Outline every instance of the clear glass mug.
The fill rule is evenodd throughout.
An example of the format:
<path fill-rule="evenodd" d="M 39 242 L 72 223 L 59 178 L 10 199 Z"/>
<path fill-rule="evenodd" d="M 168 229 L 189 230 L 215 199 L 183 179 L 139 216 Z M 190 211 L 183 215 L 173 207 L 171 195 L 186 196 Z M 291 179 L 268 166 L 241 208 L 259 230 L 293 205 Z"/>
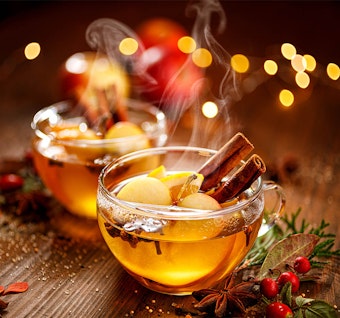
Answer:
<path fill-rule="evenodd" d="M 55 136 L 55 128 L 59 125 L 69 125 L 73 127 L 75 122 L 79 127 L 85 122 L 85 118 L 75 113 L 70 101 L 63 101 L 42 109 L 36 113 L 31 124 L 34 134 L 32 145 L 34 163 L 37 171 L 45 185 L 59 202 L 70 212 L 78 216 L 96 219 L 96 195 L 98 183 L 98 176 L 105 165 L 112 160 L 130 152 L 146 148 L 163 146 L 167 140 L 166 120 L 164 114 L 157 108 L 147 103 L 127 99 L 128 115 L 129 121 L 139 126 L 145 134 L 118 138 L 104 139 L 61 139 Z"/>
<path fill-rule="evenodd" d="M 110 250 L 126 271 L 144 286 L 158 292 L 177 295 L 185 295 L 199 289 L 211 287 L 223 279 L 240 264 L 252 246 L 259 233 L 260 228 L 264 226 L 268 229 L 269 223 L 264 224 L 265 192 L 273 192 L 276 198 L 275 207 L 270 213 L 271 222 L 278 218 L 284 207 L 285 198 L 281 187 L 274 183 L 268 183 L 259 178 L 231 205 L 216 211 L 198 210 L 173 206 L 159 206 L 120 201 L 115 194 L 131 179 L 148 173 L 163 164 L 168 172 L 189 171 L 197 171 L 209 157 L 217 151 L 201 148 L 180 146 L 153 148 L 128 154 L 107 165 L 100 174 L 97 198 L 98 223 L 102 234 Z M 144 195 L 148 195 L 147 188 Z"/>

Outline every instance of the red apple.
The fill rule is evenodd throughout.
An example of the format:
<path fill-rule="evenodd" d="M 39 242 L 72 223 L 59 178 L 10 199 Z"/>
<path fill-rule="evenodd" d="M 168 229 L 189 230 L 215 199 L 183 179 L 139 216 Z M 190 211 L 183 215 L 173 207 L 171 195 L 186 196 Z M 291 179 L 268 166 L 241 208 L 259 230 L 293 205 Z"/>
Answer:
<path fill-rule="evenodd" d="M 173 20 L 159 17 L 157 18 L 153 18 L 145 21 L 140 25 L 136 28 L 136 32 L 139 36 L 143 43 L 146 49 L 154 46 L 163 45 L 172 48 L 177 49 L 177 43 L 180 38 L 188 35 L 188 33 L 183 26 Z"/>
<path fill-rule="evenodd" d="M 144 51 L 141 57 L 141 63 L 145 72 L 149 76 L 144 76 L 142 80 L 138 82 L 139 89 L 142 96 L 152 102 L 158 104 L 163 107 L 168 108 L 174 107 L 187 102 L 193 96 L 195 85 L 199 80 L 203 78 L 203 71 L 193 63 L 190 56 L 179 51 L 172 50 L 165 46 L 154 46 Z"/>

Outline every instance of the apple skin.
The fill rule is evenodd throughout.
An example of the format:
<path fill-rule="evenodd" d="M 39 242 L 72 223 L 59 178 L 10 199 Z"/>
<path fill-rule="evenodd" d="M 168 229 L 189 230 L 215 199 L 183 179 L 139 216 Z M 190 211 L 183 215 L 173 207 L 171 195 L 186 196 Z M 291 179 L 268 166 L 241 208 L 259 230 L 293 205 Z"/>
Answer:
<path fill-rule="evenodd" d="M 184 27 L 175 21 L 167 18 L 160 17 L 156 17 L 147 20 L 142 23 L 136 28 L 136 32 L 140 38 L 145 48 L 148 48 L 159 45 L 163 45 L 168 47 L 172 49 L 176 49 L 178 40 L 182 37 L 188 35 L 188 33 Z"/>
<path fill-rule="evenodd" d="M 182 107 L 188 107 L 190 103 L 190 99 L 194 96 L 192 92 L 195 83 L 204 77 L 204 71 L 192 63 L 191 56 L 178 50 L 178 40 L 183 37 L 189 35 L 186 29 L 174 20 L 159 17 L 147 20 L 138 27 L 137 26 L 136 32 L 145 49 L 140 58 L 142 69 L 146 75 L 134 80 L 139 92 L 142 97 L 166 110 Z M 196 93 L 201 91 L 201 87 L 194 87 L 199 89 Z"/>
<path fill-rule="evenodd" d="M 126 97 L 129 95 L 130 87 L 130 81 L 128 76 L 124 69 L 117 63 L 108 59 L 105 55 L 95 52 L 90 51 L 86 52 L 79 52 L 72 55 L 65 60 L 62 64 L 59 71 L 59 79 L 62 98 L 78 98 L 87 90 L 110 88 L 114 85 L 118 96 Z"/>
<path fill-rule="evenodd" d="M 158 105 L 163 108 L 167 108 L 180 107 L 184 104 L 188 104 L 193 95 L 192 91 L 196 83 L 200 83 L 199 80 L 204 78 L 204 72 L 192 62 L 190 56 L 176 49 L 163 45 L 159 45 L 148 48 L 141 54 L 141 62 L 144 70 L 147 75 L 141 79 L 137 79 L 140 94 L 149 101 Z M 202 90 L 198 85 L 196 93 Z"/>

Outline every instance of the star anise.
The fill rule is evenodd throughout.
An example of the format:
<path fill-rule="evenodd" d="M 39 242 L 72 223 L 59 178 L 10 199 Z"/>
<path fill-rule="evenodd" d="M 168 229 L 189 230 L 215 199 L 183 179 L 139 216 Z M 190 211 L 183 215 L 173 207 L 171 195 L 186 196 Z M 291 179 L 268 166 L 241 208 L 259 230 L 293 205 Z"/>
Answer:
<path fill-rule="evenodd" d="M 212 314 L 219 318 L 224 317 L 233 316 L 231 317 L 242 316 L 245 312 L 247 307 L 253 305 L 258 300 L 260 296 L 256 289 L 257 281 L 253 280 L 242 282 L 235 285 L 235 274 L 233 273 L 227 277 L 225 285 L 223 289 L 203 289 L 198 291 L 194 291 L 192 294 L 195 299 L 199 301 L 195 306 L 200 312 L 206 312 Z"/>

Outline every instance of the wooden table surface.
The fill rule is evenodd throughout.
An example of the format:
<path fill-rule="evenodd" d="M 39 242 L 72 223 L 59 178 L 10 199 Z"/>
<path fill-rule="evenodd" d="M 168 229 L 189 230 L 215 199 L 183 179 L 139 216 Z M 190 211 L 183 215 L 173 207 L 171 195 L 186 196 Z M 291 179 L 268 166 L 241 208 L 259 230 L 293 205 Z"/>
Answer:
<path fill-rule="evenodd" d="M 301 217 L 316 227 L 323 219 L 330 224 L 326 230 L 337 235 L 334 248 L 340 248 L 340 229 L 338 225 L 340 201 L 340 132 L 338 127 L 340 111 L 340 91 L 339 80 L 333 81 L 326 78 L 323 73 L 327 63 L 334 62 L 340 65 L 340 49 L 335 41 L 325 40 L 333 36 L 338 39 L 340 31 L 335 22 L 340 12 L 339 4 L 331 2 L 298 3 L 292 12 L 289 3 L 223 2 L 228 21 L 226 36 L 219 39 L 230 53 L 244 53 L 259 59 L 268 58 L 274 47 L 285 41 L 293 42 L 304 53 L 314 54 L 319 64 L 318 73 L 312 77 L 312 86 L 303 92 L 297 91 L 297 100 L 293 107 L 285 110 L 277 104 L 278 87 L 293 86 L 282 79 L 274 78 L 265 82 L 233 104 L 229 111 L 231 127 L 227 127 L 228 133 L 242 130 L 252 141 L 269 168 L 268 176 L 276 179 L 284 188 L 287 198 L 286 212 L 291 213 L 301 208 Z M 176 317 L 175 304 L 191 307 L 193 298 L 161 295 L 145 289 L 128 276 L 109 252 L 100 235 L 96 222 L 77 218 L 57 206 L 49 212 L 49 219 L 29 222 L 0 210 L 0 285 L 7 285 L 16 281 L 28 281 L 30 288 L 25 294 L 6 296 L 10 306 L 2 317 Z M 96 18 L 112 17 L 134 26 L 144 19 L 154 16 L 166 16 L 190 24 L 184 17 L 185 1 L 164 1 L 159 7 L 153 2 L 130 1 L 126 2 L 113 1 L 109 2 L 84 2 L 38 3 L 22 12 L 20 5 L 14 6 L 4 2 L 11 14 L 2 19 L 0 26 L 0 137 L 1 160 L 8 158 L 20 158 L 30 145 L 30 121 L 36 110 L 59 100 L 57 72 L 60 63 L 73 53 L 87 48 L 84 38 L 86 26 Z M 333 258 L 323 270 L 320 282 L 303 287 L 307 296 L 318 298 L 340 306 L 340 258 Z M 30 62 L 22 60 L 18 53 L 30 40 L 42 43 L 42 53 L 39 59 Z M 185 143 L 191 130 L 191 122 L 182 122 L 169 143 Z M 306 18 L 303 23 L 299 18 L 302 12 Z M 278 13 L 274 19 L 270 13 L 274 11 Z M 287 11 L 290 15 L 289 24 L 286 19 Z"/>

